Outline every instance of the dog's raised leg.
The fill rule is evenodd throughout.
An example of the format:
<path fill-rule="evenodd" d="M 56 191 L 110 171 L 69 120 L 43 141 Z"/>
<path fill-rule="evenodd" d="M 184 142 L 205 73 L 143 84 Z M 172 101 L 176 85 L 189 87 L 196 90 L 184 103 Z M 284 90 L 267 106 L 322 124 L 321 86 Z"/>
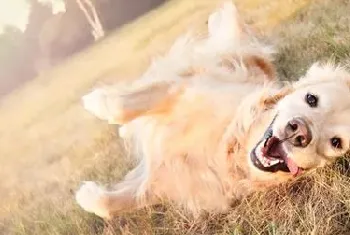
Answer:
<path fill-rule="evenodd" d="M 118 87 L 109 87 L 96 89 L 82 98 L 83 102 L 84 108 L 92 113 L 99 118 L 107 121 L 112 124 L 125 124 L 142 115 L 152 114 L 163 111 L 169 108 L 178 91 L 170 82 L 156 82 L 148 84 L 140 85 L 136 84 L 136 88 L 134 87 L 128 91 L 123 90 Z"/>
<path fill-rule="evenodd" d="M 75 197 L 78 204 L 85 210 L 95 214 L 103 218 L 109 219 L 117 212 L 130 210 L 140 208 L 157 203 L 156 197 L 149 192 L 150 191 L 144 187 L 147 187 L 147 182 L 143 176 L 143 166 L 139 166 L 130 172 L 123 181 L 114 186 L 114 190 L 109 191 L 100 186 L 96 183 L 91 181 L 84 182 L 76 193 Z"/>
<path fill-rule="evenodd" d="M 236 8 L 232 2 L 226 2 L 223 6 L 209 16 L 208 21 L 208 30 L 209 38 L 208 43 L 216 44 L 215 47 L 221 46 L 226 47 L 231 47 L 238 44 L 243 40 L 246 35 L 244 31 L 244 26 L 240 19 Z M 224 50 L 226 48 L 221 48 Z"/>
<path fill-rule="evenodd" d="M 244 24 L 240 18 L 236 8 L 231 1 L 226 3 L 219 9 L 210 15 L 208 21 L 208 32 L 209 36 L 207 42 L 201 50 L 222 54 L 222 65 L 231 69 L 235 69 L 236 63 L 243 63 L 247 70 L 252 73 L 252 78 L 256 78 L 257 82 L 276 81 L 276 73 L 271 56 L 274 52 L 272 47 L 258 43 L 248 26 Z M 261 76 L 263 74 L 266 76 Z"/>

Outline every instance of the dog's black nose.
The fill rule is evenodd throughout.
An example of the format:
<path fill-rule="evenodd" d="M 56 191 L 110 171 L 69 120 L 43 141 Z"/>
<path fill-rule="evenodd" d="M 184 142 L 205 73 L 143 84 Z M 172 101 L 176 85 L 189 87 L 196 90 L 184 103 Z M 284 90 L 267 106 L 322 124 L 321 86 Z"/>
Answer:
<path fill-rule="evenodd" d="M 311 142 L 312 136 L 311 132 L 307 124 L 303 119 L 299 118 L 294 118 L 287 123 L 285 130 L 286 137 L 290 143 L 294 145 L 296 147 L 305 147 Z"/>

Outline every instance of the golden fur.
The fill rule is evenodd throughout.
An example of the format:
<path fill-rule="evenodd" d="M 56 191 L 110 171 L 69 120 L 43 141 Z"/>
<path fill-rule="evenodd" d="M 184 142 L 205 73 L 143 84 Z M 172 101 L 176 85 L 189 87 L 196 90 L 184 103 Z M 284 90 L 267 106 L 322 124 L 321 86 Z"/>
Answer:
<path fill-rule="evenodd" d="M 120 85 L 100 88 L 83 97 L 85 108 L 100 118 L 120 125 L 120 135 L 134 146 L 135 154 L 139 159 L 139 164 L 127 174 L 124 180 L 116 185 L 113 191 L 109 191 L 92 182 L 85 182 L 76 194 L 76 200 L 82 208 L 103 217 L 109 217 L 118 211 L 134 209 L 157 203 L 164 199 L 175 201 L 195 214 L 202 210 L 213 211 L 222 211 L 228 208 L 232 199 L 236 199 L 255 191 L 291 179 L 302 170 L 307 171 L 331 163 L 336 157 L 345 153 L 349 147 L 350 131 L 350 109 L 349 74 L 340 68 L 314 65 L 300 81 L 290 85 L 282 85 L 277 82 L 275 71 L 271 61 L 272 49 L 258 42 L 238 19 L 236 10 L 232 4 L 228 3 L 211 15 L 208 22 L 208 37 L 200 40 L 188 35 L 179 39 L 165 56 L 155 61 L 140 79 L 124 87 Z M 299 169 L 295 173 L 279 171 L 268 172 L 255 167 L 250 157 L 252 151 L 260 140 L 271 123 L 274 134 L 281 139 L 287 124 L 291 120 L 300 117 L 305 119 L 312 133 L 312 141 L 304 148 L 292 146 L 288 141 L 281 143 L 288 153 L 288 159 L 292 160 Z M 304 96 L 308 91 L 319 95 L 320 108 L 310 108 L 305 102 Z M 343 149 L 335 149 L 328 142 L 333 136 L 342 137 Z"/>

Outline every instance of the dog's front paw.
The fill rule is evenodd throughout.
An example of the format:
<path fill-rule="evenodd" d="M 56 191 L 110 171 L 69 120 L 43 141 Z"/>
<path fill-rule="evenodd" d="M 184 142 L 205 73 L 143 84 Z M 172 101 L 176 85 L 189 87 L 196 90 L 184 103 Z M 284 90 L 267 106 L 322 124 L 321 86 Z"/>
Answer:
<path fill-rule="evenodd" d="M 103 189 L 94 182 L 90 181 L 86 181 L 88 182 L 84 182 L 76 193 L 75 198 L 78 204 L 85 210 L 89 212 L 94 213 L 99 216 L 105 218 L 109 218 L 110 214 L 105 204 L 105 190 Z"/>

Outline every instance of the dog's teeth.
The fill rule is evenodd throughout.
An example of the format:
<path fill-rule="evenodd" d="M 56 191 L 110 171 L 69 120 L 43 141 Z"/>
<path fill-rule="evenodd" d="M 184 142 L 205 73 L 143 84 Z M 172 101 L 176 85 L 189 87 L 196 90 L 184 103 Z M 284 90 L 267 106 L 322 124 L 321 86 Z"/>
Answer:
<path fill-rule="evenodd" d="M 279 163 L 281 161 L 278 159 L 274 159 L 276 160 L 272 160 L 270 161 L 271 165 L 275 165 Z"/>
<path fill-rule="evenodd" d="M 270 162 L 269 159 L 263 156 L 262 155 L 264 162 L 264 166 L 266 167 L 270 166 Z"/>
<path fill-rule="evenodd" d="M 256 154 L 257 158 L 264 167 L 269 167 L 277 164 L 281 162 L 282 162 L 284 161 L 280 159 L 268 158 L 270 157 L 265 157 L 263 153 L 262 148 L 256 150 Z"/>

